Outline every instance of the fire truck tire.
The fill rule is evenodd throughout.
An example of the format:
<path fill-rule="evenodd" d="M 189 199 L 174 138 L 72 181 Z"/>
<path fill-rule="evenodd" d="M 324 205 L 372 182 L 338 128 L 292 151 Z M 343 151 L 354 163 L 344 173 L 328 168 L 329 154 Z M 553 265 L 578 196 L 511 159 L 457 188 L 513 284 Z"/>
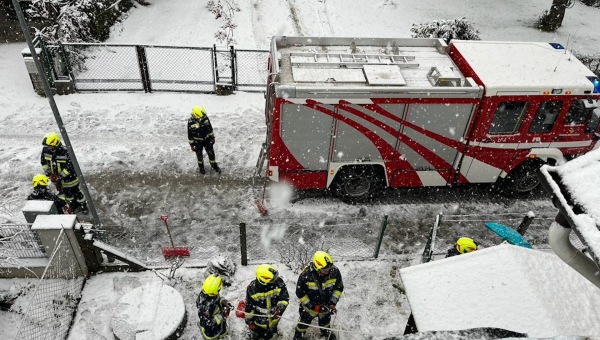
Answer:
<path fill-rule="evenodd" d="M 536 174 L 539 168 L 544 164 L 538 161 L 529 161 L 521 164 L 511 171 L 500 183 L 500 190 L 505 196 L 512 197 L 525 197 L 530 195 L 540 184 Z"/>
<path fill-rule="evenodd" d="M 342 168 L 336 176 L 334 184 L 335 194 L 343 199 L 358 200 L 362 200 L 372 198 L 376 192 L 382 188 L 385 184 L 384 171 L 381 166 L 363 165 L 349 165 Z"/>

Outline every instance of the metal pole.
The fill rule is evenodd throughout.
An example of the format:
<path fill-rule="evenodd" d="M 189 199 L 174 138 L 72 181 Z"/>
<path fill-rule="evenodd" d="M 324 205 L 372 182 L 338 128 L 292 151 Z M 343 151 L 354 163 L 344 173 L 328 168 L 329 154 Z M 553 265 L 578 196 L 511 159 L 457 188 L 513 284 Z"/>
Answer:
<path fill-rule="evenodd" d="M 78 163 L 72 146 L 55 101 L 47 79 L 34 46 L 18 0 L 12 0 L 20 25 L 28 45 L 32 56 L 41 79 L 45 94 L 48 100 L 68 152 L 74 166 L 75 171 L 80 181 L 81 188 L 88 204 L 89 210 L 92 214 L 96 228 L 101 228 L 101 223 L 98 216 L 86 183 Z"/>
<path fill-rule="evenodd" d="M 241 263 L 243 266 L 247 266 L 247 253 L 246 232 L 246 227 L 245 223 L 240 223 L 239 226 L 240 230 L 240 234 L 241 254 Z"/>
<path fill-rule="evenodd" d="M 528 229 L 528 228 L 533 221 L 535 217 L 535 214 L 531 211 L 527 213 L 524 218 L 520 225 L 518 226 L 517 230 L 519 234 L 524 235 Z"/>
<path fill-rule="evenodd" d="M 384 218 L 381 225 L 380 232 L 377 244 L 374 255 L 374 258 L 377 259 L 379 254 L 380 248 L 387 224 L 388 214 L 384 215 Z"/>

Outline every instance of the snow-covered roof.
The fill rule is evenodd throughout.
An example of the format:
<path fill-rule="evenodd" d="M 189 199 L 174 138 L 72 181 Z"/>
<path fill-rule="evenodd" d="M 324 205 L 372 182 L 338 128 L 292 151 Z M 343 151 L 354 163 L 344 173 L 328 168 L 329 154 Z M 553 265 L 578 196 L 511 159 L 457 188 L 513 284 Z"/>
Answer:
<path fill-rule="evenodd" d="M 454 40 L 450 43 L 455 46 L 484 84 L 488 95 L 513 95 L 519 92 L 533 95 L 556 89 L 562 89 L 562 95 L 569 89 L 572 95 L 578 95 L 585 94 L 585 91 L 593 92 L 593 84 L 586 76 L 596 76 L 566 49 L 557 49 L 548 43 L 524 42 L 478 41 L 460 41 Z"/>
<path fill-rule="evenodd" d="M 588 246 L 597 262 L 600 256 L 600 149 L 596 149 L 588 153 L 557 167 L 543 166 L 542 172 L 552 187 L 552 191 L 562 203 L 561 205 L 567 210 L 568 218 L 575 223 L 574 227 L 577 234 L 581 237 L 583 242 Z M 558 183 L 548 172 L 556 172 L 560 178 Z M 563 185 L 567 192 L 562 192 L 561 187 Z M 573 208 L 572 204 L 578 205 L 578 208 Z"/>
<path fill-rule="evenodd" d="M 400 271 L 415 321 L 419 331 L 456 330 L 483 327 L 495 327 L 525 333 L 532 337 L 547 337 L 559 335 L 585 335 L 600 334 L 600 290 L 553 254 L 505 244 L 442 260 L 406 268 Z"/>

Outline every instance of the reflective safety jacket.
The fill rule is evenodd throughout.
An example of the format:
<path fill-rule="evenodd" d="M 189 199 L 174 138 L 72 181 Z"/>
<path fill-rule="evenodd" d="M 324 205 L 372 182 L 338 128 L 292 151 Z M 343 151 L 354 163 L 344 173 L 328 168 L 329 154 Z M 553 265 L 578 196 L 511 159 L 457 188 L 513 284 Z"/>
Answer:
<path fill-rule="evenodd" d="M 200 120 L 192 116 L 188 121 L 188 141 L 190 145 L 197 143 L 202 143 L 206 141 L 210 140 L 214 138 L 213 128 L 207 115 L 204 115 Z"/>
<path fill-rule="evenodd" d="M 41 164 L 47 176 L 56 175 L 60 178 L 61 185 L 65 188 L 73 187 L 78 185 L 79 181 L 75 172 L 75 170 L 69 156 L 67 149 L 62 145 L 58 145 L 52 153 L 46 146 L 43 147 L 41 157 Z"/>
<path fill-rule="evenodd" d="M 307 312 L 314 316 L 320 314 L 314 310 L 316 305 L 323 305 L 328 306 L 332 304 L 337 304 L 344 288 L 341 274 L 339 270 L 336 266 L 332 266 L 328 274 L 324 276 L 320 276 L 310 265 L 304 268 L 299 277 L 296 288 L 296 295 L 300 301 L 300 306 Z"/>
<path fill-rule="evenodd" d="M 266 328 L 270 327 L 275 323 L 279 321 L 279 318 L 271 318 L 277 307 L 283 312 L 287 308 L 289 301 L 289 294 L 283 279 L 277 276 L 277 279 L 266 285 L 259 283 L 255 278 L 247 288 L 246 296 L 245 315 L 245 320 L 246 324 L 255 323 L 257 327 Z M 268 315 L 268 317 L 253 315 L 255 314 Z"/>
<path fill-rule="evenodd" d="M 46 189 L 41 189 L 35 188 L 33 193 L 28 196 L 26 200 L 40 200 L 53 201 L 58 211 L 58 214 L 63 214 L 63 207 L 65 207 L 67 203 L 63 194 L 56 195 L 51 193 Z"/>
<path fill-rule="evenodd" d="M 224 299 L 222 299 L 220 295 L 214 296 L 208 296 L 201 291 L 196 300 L 196 304 L 198 311 L 198 325 L 205 339 L 211 339 L 216 338 L 222 335 L 226 332 L 226 325 L 224 313 L 224 306 L 228 302 Z"/>

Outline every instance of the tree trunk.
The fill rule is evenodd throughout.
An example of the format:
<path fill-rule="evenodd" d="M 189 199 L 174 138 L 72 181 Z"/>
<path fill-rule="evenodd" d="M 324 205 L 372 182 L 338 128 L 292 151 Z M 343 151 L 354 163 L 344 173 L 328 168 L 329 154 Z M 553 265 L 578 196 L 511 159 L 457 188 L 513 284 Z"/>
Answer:
<path fill-rule="evenodd" d="M 560 27 L 564 18 L 567 5 L 569 2 L 569 0 L 553 0 L 553 2 L 550 11 L 543 15 L 540 21 L 540 27 L 544 30 L 554 31 Z"/>

